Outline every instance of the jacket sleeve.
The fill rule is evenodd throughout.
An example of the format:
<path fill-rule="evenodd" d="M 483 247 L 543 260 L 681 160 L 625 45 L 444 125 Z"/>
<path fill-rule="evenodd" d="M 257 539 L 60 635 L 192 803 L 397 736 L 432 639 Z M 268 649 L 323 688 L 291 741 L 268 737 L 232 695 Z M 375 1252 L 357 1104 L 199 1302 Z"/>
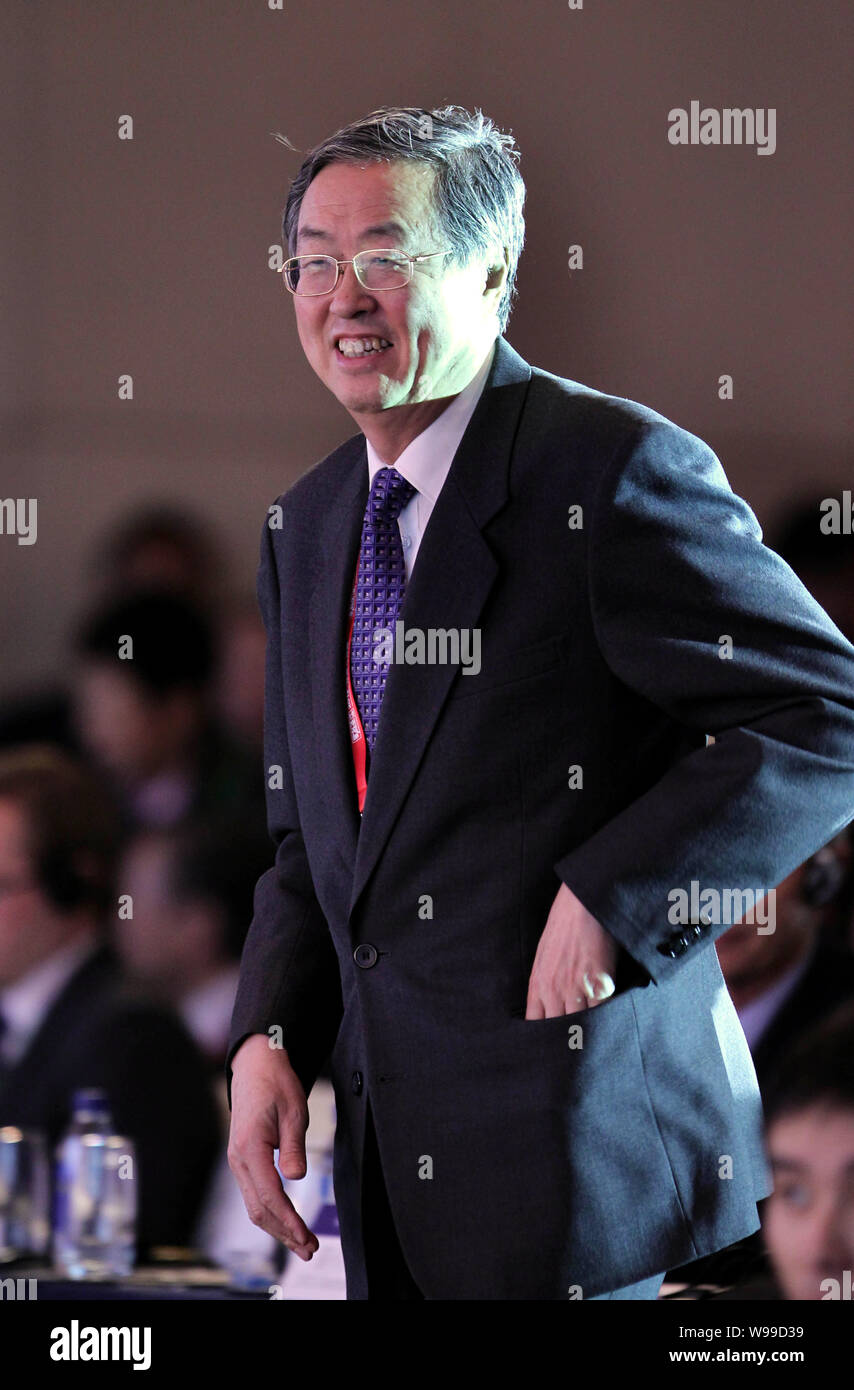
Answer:
<path fill-rule="evenodd" d="M 686 953 L 710 945 L 737 918 L 705 906 L 697 913 L 697 901 L 725 904 L 751 888 L 758 896 L 774 887 L 854 818 L 854 649 L 781 558 L 763 544 L 759 522 L 746 502 L 734 494 L 716 455 L 701 440 L 666 421 L 644 424 L 606 470 L 596 493 L 588 535 L 590 601 L 596 638 L 614 676 L 682 726 L 715 739 L 672 764 L 659 781 L 555 865 L 558 876 L 657 983 L 669 977 Z M 692 882 L 697 885 L 688 925 L 673 925 L 680 892 L 690 900 Z M 585 769 L 586 776 L 608 775 L 601 769 Z"/>
<path fill-rule="evenodd" d="M 229 1105 L 231 1101 L 231 1062 L 239 1046 L 249 1034 L 262 1033 L 275 1041 L 281 1029 L 281 1041 L 307 1095 L 335 1041 L 342 1013 L 339 966 L 326 919 L 317 901 L 300 825 L 289 755 L 286 712 L 283 699 L 281 612 L 279 585 L 270 527 L 264 520 L 257 578 L 258 600 L 267 635 L 265 679 L 264 764 L 268 831 L 276 848 L 274 864 L 259 879 L 255 887 L 253 917 L 244 946 L 225 1065 Z"/>

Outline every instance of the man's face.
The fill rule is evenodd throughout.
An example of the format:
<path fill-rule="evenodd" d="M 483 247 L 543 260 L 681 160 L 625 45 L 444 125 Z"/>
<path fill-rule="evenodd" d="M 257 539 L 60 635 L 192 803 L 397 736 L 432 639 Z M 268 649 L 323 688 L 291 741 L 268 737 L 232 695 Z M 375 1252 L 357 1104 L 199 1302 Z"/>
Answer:
<path fill-rule="evenodd" d="M 854 1110 L 815 1107 L 778 1118 L 769 1128 L 767 1143 L 776 1189 L 766 1202 L 762 1229 L 778 1281 L 788 1300 L 821 1300 L 830 1292 L 820 1287 L 825 1279 L 836 1279 L 843 1289 L 844 1272 L 854 1270 Z"/>
<path fill-rule="evenodd" d="M 74 694 L 74 719 L 77 732 L 85 748 L 96 761 L 120 777 L 134 778 L 153 775 L 177 756 L 192 720 L 191 699 L 180 691 L 160 700 L 148 695 L 140 683 L 118 662 L 91 661 L 82 663 L 77 672 Z"/>
<path fill-rule="evenodd" d="M 0 988 L 13 983 L 62 945 L 67 933 L 65 919 L 57 912 L 35 880 L 33 864 L 27 838 L 26 818 L 13 799 L 2 798 L 0 802 Z"/>
<path fill-rule="evenodd" d="M 355 419 L 387 409 L 455 395 L 469 383 L 499 330 L 495 316 L 503 277 L 489 279 L 487 262 L 443 268 L 442 256 L 416 265 L 412 279 L 404 288 L 378 291 L 364 289 L 356 279 L 352 265 L 345 266 L 334 291 L 324 296 L 293 296 L 299 336 L 308 361 L 318 376 Z M 444 249 L 448 241 L 438 228 L 431 201 L 434 170 L 423 163 L 398 161 L 358 165 L 339 163 L 325 166 L 309 185 L 301 204 L 295 254 L 324 253 L 341 260 L 352 258 L 358 251 L 391 247 L 413 255 Z M 376 336 L 390 341 L 391 347 L 348 360 L 338 349 L 339 338 Z"/>

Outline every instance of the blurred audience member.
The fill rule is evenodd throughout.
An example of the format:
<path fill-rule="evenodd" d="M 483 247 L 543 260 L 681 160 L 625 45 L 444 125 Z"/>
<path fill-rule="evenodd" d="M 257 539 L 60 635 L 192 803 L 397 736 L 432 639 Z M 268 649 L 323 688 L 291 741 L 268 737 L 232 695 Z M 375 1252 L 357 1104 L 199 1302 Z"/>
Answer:
<path fill-rule="evenodd" d="M 843 885 L 849 851 L 845 832 L 787 877 L 776 889 L 774 931 L 767 933 L 756 923 L 738 922 L 717 939 L 716 948 L 725 980 L 750 1048 L 763 1095 L 781 1051 L 833 1007 L 854 995 L 854 957 L 824 942 L 819 935 L 823 920 Z"/>
<path fill-rule="evenodd" d="M 779 523 L 775 547 L 849 640 L 854 642 L 854 539 L 846 534 L 844 517 L 847 509 L 842 492 L 838 487 L 828 485 L 824 494 L 794 505 Z M 828 925 L 828 935 L 854 953 L 854 854 L 852 856 L 847 883 L 838 896 L 838 914 Z M 832 530 L 833 511 L 827 504 L 832 501 L 839 503 L 840 527 Z M 849 842 L 854 849 L 854 823 L 848 827 Z"/>
<path fill-rule="evenodd" d="M 765 1101 L 767 1146 L 776 1188 L 763 1207 L 763 1233 L 776 1278 L 786 1300 L 851 1300 L 854 1265 L 854 1005 L 848 1003 L 808 1034 L 784 1058 Z"/>
<path fill-rule="evenodd" d="M 110 776 L 127 828 L 174 827 L 187 820 L 229 813 L 263 813 L 264 784 L 258 759 L 235 747 L 219 728 L 210 711 L 209 687 L 216 658 L 211 624 L 193 605 L 173 595 L 148 592 L 121 599 L 91 616 L 76 641 L 79 660 L 74 689 L 75 717 L 80 739 L 88 754 Z"/>
<path fill-rule="evenodd" d="M 789 511 L 778 527 L 776 543 L 772 546 L 786 561 L 849 640 L 854 642 L 854 540 L 841 529 L 837 532 L 827 530 L 832 518 L 827 506 L 821 504 L 833 498 L 841 503 L 841 493 L 838 487 L 829 487 L 825 495 L 798 504 Z"/>
<path fill-rule="evenodd" d="M 127 518 L 115 525 L 95 544 L 92 566 L 96 592 L 103 598 L 124 597 L 135 592 L 157 590 L 178 595 L 206 610 L 218 600 L 225 569 L 219 546 L 211 528 L 197 516 L 167 501 L 136 508 Z"/>
<path fill-rule="evenodd" d="M 226 577 L 221 549 L 210 527 L 191 513 L 168 503 L 153 503 L 135 510 L 113 527 L 95 543 L 89 567 L 97 604 L 144 589 L 175 593 L 211 613 L 215 622 Z M 69 692 L 59 677 L 53 682 L 14 692 L 0 701 L 0 748 L 35 742 L 51 742 L 80 755 L 83 751 L 74 722 Z"/>
<path fill-rule="evenodd" d="M 120 891 L 132 895 L 133 917 L 117 921 L 116 945 L 127 969 L 173 1005 L 219 1075 L 224 1064 L 242 946 L 252 915 L 255 882 L 270 865 L 271 849 L 265 833 L 253 834 L 250 828 L 220 823 L 188 826 L 176 834 L 150 831 L 136 836 L 125 850 L 119 873 Z"/>
<path fill-rule="evenodd" d="M 74 725 L 71 703 L 67 689 L 57 682 L 52 681 L 32 688 L 22 688 L 0 701 L 0 749 L 17 748 L 32 744 L 46 744 L 63 749 L 76 756 L 83 756 L 84 752 Z"/>
<path fill-rule="evenodd" d="M 224 1065 L 243 942 L 252 917 L 255 882 L 270 866 L 272 849 L 264 826 L 258 835 L 249 828 L 219 823 L 187 825 L 177 832 L 149 831 L 137 834 L 124 850 L 118 876 L 122 891 L 132 895 L 133 916 L 117 921 L 116 942 L 127 969 L 175 1007 L 211 1064 L 225 1133 L 229 1122 Z M 238 1273 L 253 1269 L 273 1283 L 284 1258 L 284 1248 L 249 1220 L 238 1187 L 228 1165 L 224 1142 L 192 1242 L 212 1259 Z M 312 1115 L 318 1107 L 318 1089 L 332 1084 L 320 1078 L 309 1102 Z"/>
<path fill-rule="evenodd" d="M 115 872 L 116 814 L 105 788 L 92 772 L 58 749 L 34 746 L 0 753 L 0 1123 L 42 1129 L 53 1146 L 69 1122 L 72 1092 L 81 1087 L 104 1087 L 109 1097 L 114 1124 L 137 1143 L 140 1196 L 138 1239 L 141 1256 L 154 1245 L 183 1245 L 190 1240 L 222 1140 L 219 1117 L 204 1061 L 176 1016 L 126 987 L 116 956 L 105 943 L 106 924 L 117 909 Z"/>
<path fill-rule="evenodd" d="M 234 741 L 260 760 L 263 754 L 263 728 L 266 634 L 256 598 L 228 605 L 219 622 L 219 659 L 214 685 L 214 700 L 219 721 Z"/>

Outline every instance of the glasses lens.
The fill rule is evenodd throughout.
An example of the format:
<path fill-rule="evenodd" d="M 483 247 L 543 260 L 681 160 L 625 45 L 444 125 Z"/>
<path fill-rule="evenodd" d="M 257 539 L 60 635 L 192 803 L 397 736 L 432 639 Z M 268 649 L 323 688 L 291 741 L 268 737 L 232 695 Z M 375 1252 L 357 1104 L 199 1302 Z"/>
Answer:
<path fill-rule="evenodd" d="M 301 295 L 311 295 L 327 293 L 333 288 L 336 281 L 337 271 L 336 262 L 330 257 L 325 256 L 309 257 L 295 257 L 285 263 L 284 272 L 288 287 L 295 293 Z"/>
<path fill-rule="evenodd" d="M 410 276 L 410 263 L 408 258 L 401 253 L 391 250 L 361 252 L 355 259 L 355 266 L 362 282 L 366 288 L 380 290 L 398 288 L 408 283 Z"/>

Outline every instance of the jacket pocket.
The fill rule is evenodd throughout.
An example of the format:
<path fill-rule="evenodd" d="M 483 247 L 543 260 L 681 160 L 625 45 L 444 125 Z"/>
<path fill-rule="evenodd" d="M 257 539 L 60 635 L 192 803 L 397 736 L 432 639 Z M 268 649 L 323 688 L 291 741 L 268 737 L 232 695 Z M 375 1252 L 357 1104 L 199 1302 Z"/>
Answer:
<path fill-rule="evenodd" d="M 479 671 L 461 669 L 449 698 L 456 700 L 524 682 L 548 673 L 562 664 L 568 653 L 568 641 L 564 636 L 558 635 L 510 652 L 506 648 L 492 656 L 489 650 L 488 641 L 483 643 L 481 654 L 481 665 Z"/>

